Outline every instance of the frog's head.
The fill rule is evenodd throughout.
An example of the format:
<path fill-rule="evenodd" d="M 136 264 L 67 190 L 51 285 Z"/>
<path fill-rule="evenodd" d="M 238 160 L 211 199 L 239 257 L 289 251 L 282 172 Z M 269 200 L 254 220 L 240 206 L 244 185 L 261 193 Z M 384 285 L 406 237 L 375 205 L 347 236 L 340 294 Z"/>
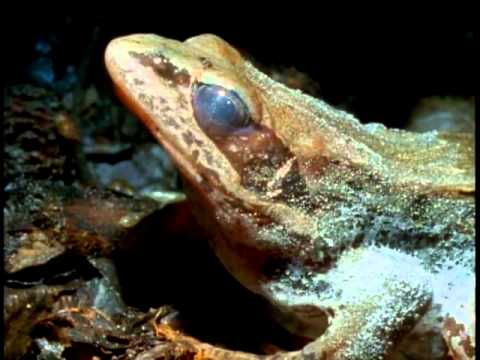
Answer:
<path fill-rule="evenodd" d="M 283 135 L 294 139 L 293 129 L 274 123 L 274 117 L 265 105 L 275 100 L 262 101 L 262 93 L 244 76 L 246 63 L 238 52 L 224 41 L 214 35 L 202 35 L 180 42 L 153 35 L 138 34 L 115 39 L 108 46 L 105 57 L 106 64 L 120 97 L 135 112 L 172 157 L 186 182 L 189 192 L 201 221 L 214 230 L 213 247 L 225 266 L 247 287 L 258 292 L 258 282 L 272 266 L 270 262 L 284 259 L 291 252 L 292 257 L 298 257 L 297 242 L 289 248 L 268 245 L 259 239 L 262 229 L 283 218 L 284 228 L 308 227 L 307 218 L 287 205 L 289 198 L 301 199 L 307 189 L 299 172 L 295 153 L 281 139 Z M 290 134 L 281 133 L 286 127 Z"/>

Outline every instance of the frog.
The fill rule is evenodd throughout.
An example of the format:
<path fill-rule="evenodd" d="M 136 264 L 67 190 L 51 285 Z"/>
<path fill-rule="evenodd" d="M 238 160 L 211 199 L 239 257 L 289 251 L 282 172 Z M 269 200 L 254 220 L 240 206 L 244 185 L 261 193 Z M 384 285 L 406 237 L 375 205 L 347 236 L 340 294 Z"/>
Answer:
<path fill-rule="evenodd" d="M 290 333 L 310 339 L 302 349 L 271 355 L 277 359 L 392 359 L 407 336 L 422 326 L 440 329 L 448 316 L 463 324 L 470 324 L 472 314 L 463 306 L 474 299 L 475 187 L 474 134 L 433 131 L 417 133 L 358 120 L 354 115 L 273 80 L 256 68 L 225 40 L 213 34 L 203 34 L 181 41 L 150 34 L 139 33 L 121 36 L 110 41 L 105 51 L 105 64 L 118 97 L 141 121 L 171 156 L 182 177 L 186 193 L 198 222 L 206 229 L 211 247 L 222 264 L 242 286 L 267 300 L 273 309 L 273 315 Z M 462 343 L 471 357 L 474 342 L 470 333 Z"/>

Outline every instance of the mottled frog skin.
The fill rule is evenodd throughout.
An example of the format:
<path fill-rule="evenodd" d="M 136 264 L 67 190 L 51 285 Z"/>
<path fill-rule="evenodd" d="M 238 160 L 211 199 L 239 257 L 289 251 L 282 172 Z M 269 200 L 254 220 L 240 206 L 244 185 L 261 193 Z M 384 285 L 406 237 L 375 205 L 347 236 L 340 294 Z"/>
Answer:
<path fill-rule="evenodd" d="M 139 117 L 171 155 L 183 177 L 197 217 L 209 232 L 211 246 L 228 271 L 244 286 L 269 300 L 276 310 L 276 316 L 291 332 L 315 339 L 301 350 L 282 354 L 285 358 L 346 359 L 384 359 L 391 355 L 404 337 L 428 318 L 437 320 L 428 326 L 440 328 L 447 315 L 466 325 L 472 314 L 463 307 L 474 297 L 474 232 L 474 134 L 433 132 L 413 133 L 373 123 L 362 124 L 354 116 L 274 81 L 255 68 L 223 40 L 213 35 L 201 35 L 181 42 L 147 34 L 135 34 L 112 40 L 105 51 L 106 64 L 120 97 Z M 473 345 L 470 337 L 467 341 L 470 351 Z"/>

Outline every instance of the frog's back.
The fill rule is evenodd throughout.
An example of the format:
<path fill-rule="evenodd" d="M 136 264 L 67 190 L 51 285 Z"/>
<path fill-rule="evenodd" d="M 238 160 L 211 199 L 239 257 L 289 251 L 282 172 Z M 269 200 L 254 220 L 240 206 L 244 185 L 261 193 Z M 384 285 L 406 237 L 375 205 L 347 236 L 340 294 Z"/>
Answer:
<path fill-rule="evenodd" d="M 377 123 L 362 123 L 352 115 L 329 105 L 323 101 L 289 88 L 272 80 L 247 63 L 245 67 L 248 79 L 253 82 L 260 96 L 268 106 L 269 115 L 274 119 L 270 125 L 275 127 L 276 132 L 298 158 L 307 161 L 310 157 L 315 161 L 321 157 L 358 166 L 385 177 L 394 185 L 436 192 L 474 193 L 475 189 L 475 173 L 474 134 L 432 131 L 421 133 L 389 128 Z"/>
<path fill-rule="evenodd" d="M 374 124 L 368 124 L 363 126 L 365 130 L 375 135 L 374 140 L 365 141 L 372 149 L 381 154 L 385 161 L 385 171 L 399 184 L 407 184 L 419 188 L 428 188 L 435 192 L 447 192 L 471 194 L 475 191 L 475 167 L 474 138 L 473 134 L 463 133 L 452 133 L 433 131 L 422 133 L 416 133 L 393 129 L 388 130 L 382 127 L 377 131 Z"/>

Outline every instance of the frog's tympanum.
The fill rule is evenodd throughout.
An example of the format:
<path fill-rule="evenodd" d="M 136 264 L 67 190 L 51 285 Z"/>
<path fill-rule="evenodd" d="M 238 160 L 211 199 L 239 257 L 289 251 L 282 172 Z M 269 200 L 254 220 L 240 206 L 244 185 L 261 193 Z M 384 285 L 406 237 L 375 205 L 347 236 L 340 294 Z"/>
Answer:
<path fill-rule="evenodd" d="M 354 116 L 274 81 L 255 68 L 222 39 L 212 35 L 202 35 L 180 42 L 153 35 L 137 34 L 114 39 L 106 49 L 106 65 L 121 98 L 139 117 L 173 158 L 183 177 L 198 220 L 210 233 L 211 246 L 227 270 L 245 287 L 267 299 L 276 310 L 276 316 L 290 332 L 313 339 L 302 350 L 276 355 L 285 358 L 332 359 L 387 359 L 408 334 L 428 326 L 442 331 L 447 318 L 462 326 L 455 345 L 467 357 L 474 356 L 474 339 L 469 330 L 474 321 L 469 305 L 474 301 L 474 200 L 474 134 L 436 132 L 416 133 L 387 128 L 379 123 L 362 124 Z"/>

